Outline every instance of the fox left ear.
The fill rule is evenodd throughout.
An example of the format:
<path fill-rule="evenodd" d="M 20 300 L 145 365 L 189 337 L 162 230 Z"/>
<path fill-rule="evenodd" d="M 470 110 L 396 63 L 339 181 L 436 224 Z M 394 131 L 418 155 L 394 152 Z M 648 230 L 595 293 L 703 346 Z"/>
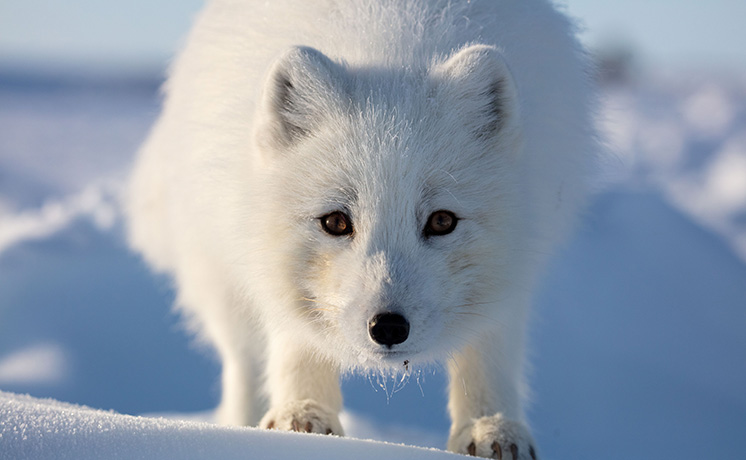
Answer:
<path fill-rule="evenodd" d="M 455 121 L 465 124 L 467 129 L 480 139 L 487 140 L 504 131 L 516 129 L 519 116 L 518 97 L 514 81 L 501 53 L 494 46 L 480 45 L 470 45 L 456 52 L 444 61 L 436 64 L 430 69 L 430 77 L 438 98 L 445 102 L 444 109 L 451 113 Z"/>

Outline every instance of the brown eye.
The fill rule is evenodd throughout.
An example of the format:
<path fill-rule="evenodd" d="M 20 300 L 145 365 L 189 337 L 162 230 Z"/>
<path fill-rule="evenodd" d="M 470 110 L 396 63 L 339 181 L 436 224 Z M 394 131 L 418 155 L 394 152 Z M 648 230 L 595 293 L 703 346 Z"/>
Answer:
<path fill-rule="evenodd" d="M 425 237 L 446 235 L 454 230 L 457 224 L 458 219 L 452 212 L 444 210 L 433 212 L 429 217 L 424 231 Z"/>
<path fill-rule="evenodd" d="M 352 233 L 353 229 L 350 218 L 345 213 L 338 211 L 320 217 L 322 228 L 329 234 L 335 236 L 344 236 Z"/>

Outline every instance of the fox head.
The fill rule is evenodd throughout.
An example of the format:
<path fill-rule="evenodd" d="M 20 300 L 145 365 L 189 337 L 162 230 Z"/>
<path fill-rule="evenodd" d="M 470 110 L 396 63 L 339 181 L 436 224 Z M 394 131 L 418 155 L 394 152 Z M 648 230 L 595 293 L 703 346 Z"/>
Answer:
<path fill-rule="evenodd" d="M 480 334 L 502 327 L 501 315 L 511 315 L 511 298 L 520 292 L 526 254 L 521 201 L 521 126 L 517 88 L 498 48 L 471 44 L 419 68 L 382 69 L 353 67 L 334 61 L 312 48 L 294 47 L 276 61 L 267 79 L 253 134 L 258 154 L 256 181 L 261 191 L 260 209 L 247 209 L 243 221 L 247 232 L 255 235 L 252 245 L 253 282 L 263 290 L 259 298 L 277 301 L 260 309 L 266 317 L 309 344 L 315 351 L 347 368 L 385 368 L 430 362 L 446 356 Z"/>

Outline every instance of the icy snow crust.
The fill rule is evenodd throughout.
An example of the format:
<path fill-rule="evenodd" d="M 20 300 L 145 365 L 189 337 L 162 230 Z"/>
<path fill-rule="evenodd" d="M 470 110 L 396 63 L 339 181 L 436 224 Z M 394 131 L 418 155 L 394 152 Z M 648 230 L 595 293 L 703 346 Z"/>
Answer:
<path fill-rule="evenodd" d="M 64 403 L 49 399 L 40 399 L 0 391 L 0 458 L 20 460 L 77 460 L 158 459 L 162 460 L 211 459 L 232 460 L 302 458 L 306 460 L 352 459 L 361 460 L 400 459 L 429 460 L 462 458 L 457 455 L 436 450 L 391 444 L 375 441 L 245 428 L 216 426 L 208 423 L 123 415 Z"/>

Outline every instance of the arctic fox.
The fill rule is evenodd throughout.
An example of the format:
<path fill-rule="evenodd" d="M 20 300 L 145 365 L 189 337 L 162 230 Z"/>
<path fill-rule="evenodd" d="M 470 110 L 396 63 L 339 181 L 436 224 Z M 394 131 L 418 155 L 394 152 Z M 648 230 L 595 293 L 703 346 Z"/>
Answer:
<path fill-rule="evenodd" d="M 167 81 L 163 112 L 135 163 L 128 204 L 130 241 L 155 269 L 174 277 L 178 306 L 203 339 L 215 346 L 222 361 L 222 399 L 218 412 L 222 423 L 341 435 L 339 375 L 348 372 L 407 372 L 440 361 L 450 372 L 449 409 L 452 420 L 448 449 L 479 456 L 530 459 L 537 455 L 524 415 L 524 342 L 532 285 L 547 255 L 571 227 L 587 193 L 588 166 L 597 149 L 593 125 L 594 100 L 587 57 L 574 35 L 574 25 L 547 0 L 212 0 L 202 12 Z"/>

